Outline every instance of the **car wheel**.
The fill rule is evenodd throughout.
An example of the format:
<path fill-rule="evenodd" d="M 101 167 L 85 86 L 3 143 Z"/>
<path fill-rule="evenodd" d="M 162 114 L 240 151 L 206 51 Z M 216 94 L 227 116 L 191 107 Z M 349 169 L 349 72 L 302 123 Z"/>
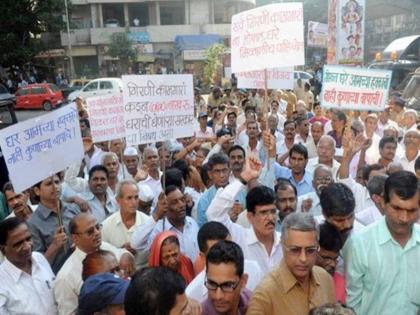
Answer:
<path fill-rule="evenodd" d="M 47 101 L 46 100 L 43 104 L 43 109 L 46 111 L 50 111 L 52 109 L 52 105 L 51 102 Z"/>

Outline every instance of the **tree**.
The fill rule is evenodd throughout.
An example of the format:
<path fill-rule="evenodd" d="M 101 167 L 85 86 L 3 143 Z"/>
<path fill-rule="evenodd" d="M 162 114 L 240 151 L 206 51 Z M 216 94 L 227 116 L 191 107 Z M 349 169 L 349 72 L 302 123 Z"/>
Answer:
<path fill-rule="evenodd" d="M 108 55 L 114 58 L 118 58 L 120 63 L 120 71 L 123 73 L 127 73 L 128 67 L 130 60 L 134 60 L 137 56 L 137 51 L 133 45 L 133 41 L 128 37 L 127 33 L 116 33 L 111 36 L 111 41 L 108 47 Z"/>
<path fill-rule="evenodd" d="M 42 43 L 40 41 L 40 34 L 46 32 L 56 32 L 62 29 L 63 24 L 62 15 L 64 12 L 64 4 L 63 0 L 0 0 L 0 7 L 1 16 L 0 21 L 0 65 L 7 67 L 13 65 L 23 66 L 27 62 L 31 61 L 33 57 L 43 49 Z"/>
<path fill-rule="evenodd" d="M 227 51 L 227 47 L 222 44 L 214 44 L 205 51 L 206 58 L 204 70 L 204 80 L 206 85 L 214 84 L 217 79 L 217 77 L 223 69 L 221 69 L 223 65 L 222 62 L 222 57 Z"/>

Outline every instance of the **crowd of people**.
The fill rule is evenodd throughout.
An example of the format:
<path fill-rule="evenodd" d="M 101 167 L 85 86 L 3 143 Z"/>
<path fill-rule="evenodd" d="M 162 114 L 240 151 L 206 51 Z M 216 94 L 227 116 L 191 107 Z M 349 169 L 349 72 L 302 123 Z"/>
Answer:
<path fill-rule="evenodd" d="M 378 113 L 323 109 L 308 84 L 299 81 L 293 91 L 272 90 L 268 91 L 214 87 L 207 99 L 197 87 L 194 96 L 197 125 L 191 137 L 129 147 L 122 138 L 94 144 L 90 135 L 89 117 L 82 98 L 77 99 L 85 156 L 62 172 L 46 178 L 24 192 L 15 191 L 12 183 L 5 183 L 1 196 L 0 249 L 0 314 L 133 314 L 275 315 L 339 314 L 376 315 L 417 315 L 420 305 L 420 279 L 415 276 L 420 255 L 419 198 L 420 159 L 419 154 L 420 135 L 416 111 L 406 110 L 404 99 L 398 94 L 391 94 L 386 109 Z"/>

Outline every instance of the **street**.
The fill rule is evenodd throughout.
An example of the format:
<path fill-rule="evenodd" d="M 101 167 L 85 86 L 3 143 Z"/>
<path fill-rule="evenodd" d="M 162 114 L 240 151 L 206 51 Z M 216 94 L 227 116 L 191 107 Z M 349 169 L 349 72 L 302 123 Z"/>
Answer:
<path fill-rule="evenodd" d="M 47 111 L 41 110 L 21 110 L 21 109 L 15 111 L 17 116 L 18 122 L 19 122 L 32 118 L 48 113 Z"/>

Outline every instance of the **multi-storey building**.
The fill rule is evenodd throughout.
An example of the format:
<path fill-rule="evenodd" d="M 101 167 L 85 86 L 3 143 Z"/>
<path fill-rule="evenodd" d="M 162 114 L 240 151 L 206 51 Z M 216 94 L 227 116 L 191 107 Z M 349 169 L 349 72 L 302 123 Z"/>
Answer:
<path fill-rule="evenodd" d="M 230 23 L 232 15 L 251 8 L 255 7 L 255 0 L 167 0 L 163 1 L 131 0 L 71 0 L 70 35 L 71 49 L 76 75 L 112 75 L 115 69 L 116 61 L 106 53 L 113 34 L 117 33 L 128 32 L 130 37 L 134 42 L 139 52 L 136 65 L 142 67 L 152 64 L 158 64 L 168 70 L 179 71 L 184 69 L 193 70 L 200 66 L 200 61 L 204 59 L 203 51 L 213 42 L 229 41 L 230 35 Z M 62 47 L 68 57 L 68 33 L 63 31 L 60 35 Z"/>

